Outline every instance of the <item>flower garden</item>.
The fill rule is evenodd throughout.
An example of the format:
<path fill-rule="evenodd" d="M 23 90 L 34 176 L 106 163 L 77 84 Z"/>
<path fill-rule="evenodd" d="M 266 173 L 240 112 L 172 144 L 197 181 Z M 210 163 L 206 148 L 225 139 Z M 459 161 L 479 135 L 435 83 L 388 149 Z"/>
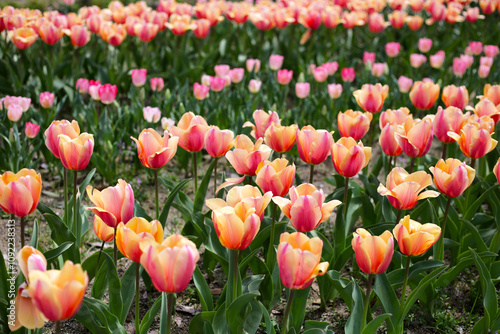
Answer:
<path fill-rule="evenodd" d="M 495 128 L 500 119 L 499 0 L 313 0 L 177 2 L 173 0 L 129 2 L 63 0 L 40 9 L 0 0 L 0 235 L 0 333 L 221 333 L 395 334 L 412 333 L 496 333 L 500 331 L 500 155 Z"/>

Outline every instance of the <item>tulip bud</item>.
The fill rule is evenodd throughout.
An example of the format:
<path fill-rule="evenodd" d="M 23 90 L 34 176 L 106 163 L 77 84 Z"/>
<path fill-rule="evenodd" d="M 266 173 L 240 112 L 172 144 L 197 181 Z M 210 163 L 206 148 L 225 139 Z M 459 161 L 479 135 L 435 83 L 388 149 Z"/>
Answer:
<path fill-rule="evenodd" d="M 472 183 L 475 177 L 475 170 L 464 163 L 457 159 L 450 158 L 445 161 L 441 159 L 437 162 L 436 166 L 429 168 L 434 177 L 434 181 L 439 191 L 448 196 L 454 198 L 460 196 Z"/>
<path fill-rule="evenodd" d="M 145 69 L 134 69 L 133 71 L 132 69 L 131 76 L 133 85 L 137 87 L 141 87 L 145 85 L 147 78 L 147 70 Z"/>
<path fill-rule="evenodd" d="M 413 220 L 411 220 L 409 215 L 407 215 L 394 227 L 393 232 L 394 236 L 398 242 L 401 253 L 410 256 L 419 256 L 423 254 L 438 241 L 441 235 L 441 228 L 434 224 L 428 223 L 423 225 Z"/>
<path fill-rule="evenodd" d="M 370 274 L 381 274 L 387 269 L 392 259 L 394 251 L 394 243 L 392 234 L 388 231 L 385 231 L 381 236 L 372 236 L 369 232 L 362 228 L 358 228 L 353 234 L 352 247 L 355 253 L 356 261 L 360 269 L 364 272 Z"/>

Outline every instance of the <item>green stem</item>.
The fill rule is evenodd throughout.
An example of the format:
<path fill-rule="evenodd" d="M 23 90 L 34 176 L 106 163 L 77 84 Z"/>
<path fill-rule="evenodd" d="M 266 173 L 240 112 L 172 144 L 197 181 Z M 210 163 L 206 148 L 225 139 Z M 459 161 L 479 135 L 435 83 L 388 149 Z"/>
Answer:
<path fill-rule="evenodd" d="M 444 160 L 446 160 L 447 149 L 448 145 L 447 143 L 443 143 L 443 147 L 442 156 L 441 158 Z"/>
<path fill-rule="evenodd" d="M 227 309 L 238 296 L 238 264 L 239 250 L 232 249 L 228 249 L 229 253 L 229 273 L 228 284 L 230 284 L 226 292 L 227 293 L 226 298 L 226 307 Z"/>
<path fill-rule="evenodd" d="M 474 170 L 475 166 L 476 159 L 472 158 L 471 159 L 471 168 L 473 168 Z"/>
<path fill-rule="evenodd" d="M 198 188 L 197 171 L 197 152 L 193 152 L 193 173 L 195 185 L 195 194 Z"/>
<path fill-rule="evenodd" d="M 218 159 L 217 157 L 213 158 L 215 159 L 214 168 L 214 197 L 216 196 L 217 182 L 217 165 Z"/>
<path fill-rule="evenodd" d="M 63 175 L 64 181 L 64 204 L 65 222 L 68 227 L 69 225 L 68 220 L 69 222 L 68 211 L 68 196 L 67 173 L 67 169 L 64 167 L 63 166 L 64 172 L 64 177 Z"/>
<path fill-rule="evenodd" d="M 159 195 L 158 176 L 158 170 L 156 169 L 154 170 L 155 184 L 155 201 L 156 215 L 156 219 L 159 219 Z"/>
<path fill-rule="evenodd" d="M 375 274 L 369 274 L 368 276 L 368 280 L 367 284 L 365 297 L 364 302 L 364 306 L 362 324 L 362 328 L 366 327 L 365 326 L 368 313 L 368 311 L 370 308 L 370 297 L 372 290 L 372 286 L 374 275 Z"/>
<path fill-rule="evenodd" d="M 404 310 L 405 306 L 404 305 L 406 298 L 406 292 L 408 281 L 409 271 L 411 258 L 408 254 L 407 259 L 407 261 L 405 271 L 404 282 L 403 282 L 401 299 L 400 306 L 401 310 Z"/>
<path fill-rule="evenodd" d="M 401 218 L 403 211 L 402 209 L 398 209 L 397 217 L 396 220 L 396 224 L 398 224 Z"/>
<path fill-rule="evenodd" d="M 79 238 L 80 240 L 77 218 L 77 170 L 74 171 L 73 194 L 73 212 L 73 228 L 74 234 L 76 238 L 76 244 L 77 250 L 80 242 Z"/>
<path fill-rule="evenodd" d="M 103 240 L 99 251 L 96 265 L 96 272 L 98 271 L 99 267 L 100 258 L 102 253 L 103 248 L 105 244 L 105 241 Z"/>
<path fill-rule="evenodd" d="M 309 183 L 311 184 L 313 183 L 314 167 L 316 165 L 311 164 L 310 166 L 310 170 Z"/>
<path fill-rule="evenodd" d="M 415 162 L 416 158 L 414 157 L 412 157 L 411 160 L 410 170 L 409 172 L 410 174 L 413 173 L 414 167 L 415 166 Z"/>
<path fill-rule="evenodd" d="M 117 227 L 115 227 L 114 230 L 114 236 L 115 234 L 114 243 L 113 256 L 115 267 L 117 266 L 117 248 L 116 239 Z"/>
<path fill-rule="evenodd" d="M 349 177 L 345 177 L 344 197 L 343 200 L 344 206 L 343 210 L 344 222 L 345 225 L 347 223 L 346 214 L 347 216 L 348 203 L 348 199 L 349 181 Z"/>
<path fill-rule="evenodd" d="M 140 285 L 140 263 L 136 263 L 136 286 L 135 305 L 135 327 L 136 333 L 139 333 L 140 328 L 139 313 L 139 299 L 140 289 L 139 291 Z"/>
<path fill-rule="evenodd" d="M 267 256 L 267 264 L 270 271 L 271 272 L 274 266 L 275 265 L 271 266 L 271 263 L 274 263 L 273 259 L 274 251 L 273 253 L 274 246 L 275 226 L 277 210 L 277 204 L 272 202 L 271 205 L 273 206 L 272 211 L 272 222 L 270 235 L 269 246 Z"/>
<path fill-rule="evenodd" d="M 290 292 L 289 297 L 285 311 L 283 318 L 282 329 L 281 333 L 285 334 L 286 333 L 288 332 L 288 321 L 289 315 L 293 302 L 295 291 L 295 289 L 290 289 Z"/>
<path fill-rule="evenodd" d="M 62 322 L 58 321 L 56 323 L 55 333 L 58 334 L 60 333 L 61 329 L 61 323 Z"/>
<path fill-rule="evenodd" d="M 443 222 L 441 230 L 441 235 L 438 241 L 438 243 L 437 250 L 435 255 L 435 259 L 439 261 L 443 261 L 444 257 L 444 240 L 445 230 L 448 214 L 452 199 L 453 198 L 449 197 L 447 202 L 446 207 L 444 214 Z"/>
<path fill-rule="evenodd" d="M 162 295 L 161 316 L 160 317 L 160 333 L 170 334 L 172 329 L 172 318 L 175 302 L 175 294 L 171 293 L 163 292 Z"/>
<path fill-rule="evenodd" d="M 21 248 L 23 248 L 25 244 L 25 229 L 26 217 L 21 217 L 21 225 L 20 223 L 21 233 L 20 237 L 21 243 Z"/>

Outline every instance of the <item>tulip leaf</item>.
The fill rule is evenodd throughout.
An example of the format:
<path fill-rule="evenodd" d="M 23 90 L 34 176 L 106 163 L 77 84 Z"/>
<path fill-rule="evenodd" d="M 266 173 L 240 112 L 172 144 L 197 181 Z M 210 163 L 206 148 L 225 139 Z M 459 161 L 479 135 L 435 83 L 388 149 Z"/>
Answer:
<path fill-rule="evenodd" d="M 385 273 L 376 275 L 375 280 L 374 290 L 378 297 L 386 313 L 392 314 L 392 316 L 387 324 L 389 331 L 393 331 L 398 321 L 400 312 L 399 310 L 400 304 L 395 292 L 390 283 Z"/>
<path fill-rule="evenodd" d="M 202 311 L 213 311 L 213 300 L 211 292 L 209 287 L 198 266 L 196 266 L 193 275 L 193 279 L 195 286 L 196 286 L 202 309 Z"/>
<path fill-rule="evenodd" d="M 48 262 L 56 258 L 70 248 L 73 244 L 73 242 L 68 241 L 63 243 L 57 247 L 51 250 L 45 252 L 44 255 L 47 261 Z"/>
<path fill-rule="evenodd" d="M 320 333 L 330 334 L 334 334 L 332 324 L 328 323 L 329 322 L 324 322 L 312 320 L 306 320 L 304 326 L 305 333 L 312 330 L 319 330 L 323 331 Z"/>
<path fill-rule="evenodd" d="M 132 263 L 127 270 L 120 280 L 121 284 L 121 297 L 123 302 L 123 306 L 121 314 L 119 318 L 121 324 L 124 324 L 127 316 L 132 305 L 134 301 L 136 290 L 136 267 L 141 265 L 138 263 Z M 145 269 L 141 266 L 139 270 L 139 276 L 141 273 Z"/>
<path fill-rule="evenodd" d="M 101 301 L 93 298 L 84 297 L 82 304 L 74 319 L 84 325 L 91 333 L 108 334 L 126 334 L 127 332 L 119 322 L 118 318 L 110 312 L 108 306 Z"/>
<path fill-rule="evenodd" d="M 213 333 L 213 329 L 211 323 L 213 320 L 215 316 L 216 312 L 214 311 L 203 311 L 194 316 L 190 322 L 189 327 L 189 333 L 192 334 L 207 334 L 204 327 L 208 324 L 211 331 L 210 333 Z"/>
<path fill-rule="evenodd" d="M 226 311 L 226 319 L 229 329 L 231 333 L 241 333 L 244 326 L 246 320 L 252 310 L 250 302 L 260 295 L 257 291 L 243 294 L 234 300 Z M 260 318 L 259 321 L 260 324 Z"/>
<path fill-rule="evenodd" d="M 461 221 L 471 234 L 471 235 L 475 242 L 475 246 L 476 246 L 478 251 L 483 252 L 487 251 L 489 249 L 488 248 L 478 231 L 475 225 L 473 225 L 470 221 L 463 219 L 459 220 Z"/>
<path fill-rule="evenodd" d="M 134 207 L 134 216 L 144 218 L 148 221 L 152 221 L 153 219 L 140 204 L 137 200 L 135 200 Z"/>
<path fill-rule="evenodd" d="M 299 334 L 304 321 L 306 308 L 307 304 L 307 300 L 311 288 L 310 285 L 307 289 L 295 290 L 293 302 L 290 310 L 289 325 L 291 329 L 293 328 Z"/>
<path fill-rule="evenodd" d="M 119 317 L 122 312 L 123 303 L 121 295 L 121 282 L 118 276 L 118 274 L 112 258 L 106 252 L 102 252 L 100 261 L 94 281 L 91 294 L 95 298 L 101 299 L 103 296 L 107 286 L 109 289 L 109 309 L 115 316 Z"/>
<path fill-rule="evenodd" d="M 207 169 L 201 183 L 200 182 L 199 187 L 196 191 L 193 207 L 193 213 L 197 213 L 202 211 L 205 200 L 208 187 L 216 161 L 215 162 L 215 158 Z"/>
<path fill-rule="evenodd" d="M 182 188 L 192 180 L 190 179 L 185 179 L 177 184 L 170 192 L 164 205 L 160 215 L 159 220 L 164 228 L 167 221 L 168 215 L 173 202 L 177 196 L 177 195 Z"/>
<path fill-rule="evenodd" d="M 258 247 L 260 248 L 257 248 L 252 251 L 247 255 L 239 262 L 239 266 L 240 274 L 242 277 L 245 276 L 246 271 L 249 263 L 257 254 L 262 248 L 263 247 Z M 241 256 L 242 252 L 240 255 Z"/>
<path fill-rule="evenodd" d="M 331 283 L 335 288 L 350 310 L 352 307 L 352 297 L 353 281 L 340 277 L 340 272 L 333 270 L 328 270 L 327 274 Z"/>
<path fill-rule="evenodd" d="M 485 312 L 485 316 L 488 315 L 491 320 L 495 320 L 498 310 L 498 297 L 496 291 L 495 286 L 491 280 L 491 278 L 489 270 L 485 264 L 475 251 L 471 249 L 471 252 L 479 274 L 483 295 L 483 304 Z"/>
<path fill-rule="evenodd" d="M 147 334 L 156 316 L 160 309 L 161 305 L 161 300 L 162 300 L 161 296 L 157 298 L 157 299 L 152 306 L 147 312 L 144 316 L 141 321 L 140 328 L 139 330 L 140 334 Z"/>
<path fill-rule="evenodd" d="M 220 306 L 215 315 L 212 322 L 212 326 L 215 332 L 215 334 L 225 334 L 229 333 L 228 326 L 226 319 L 226 311 L 225 302 L 223 302 Z"/>
<path fill-rule="evenodd" d="M 361 332 L 364 321 L 363 322 L 364 304 L 363 295 L 357 283 L 353 281 L 352 298 L 353 303 L 350 310 L 351 312 L 345 326 L 345 332 L 355 334 L 361 334 Z M 369 310 L 370 313 L 370 307 Z"/>
<path fill-rule="evenodd" d="M 258 301 L 254 299 L 250 301 L 249 306 L 250 310 L 245 320 L 245 322 L 243 326 L 244 330 L 245 333 L 254 334 L 256 333 L 260 325 L 263 314 L 263 311 L 260 306 Z"/>
<path fill-rule="evenodd" d="M 481 193 L 481 194 L 474 202 L 470 204 L 468 202 L 467 210 L 463 217 L 464 220 L 471 220 L 473 216 L 479 209 L 482 204 L 486 199 L 489 195 L 490 192 L 495 189 L 498 188 L 498 184 L 495 184 L 489 188 L 485 191 Z"/>
<path fill-rule="evenodd" d="M 259 301 L 258 300 L 258 304 L 260 308 L 261 308 L 265 323 L 266 333 L 271 334 L 275 334 L 275 330 L 273 325 L 271 321 L 269 313 L 265 306 Z"/>
<path fill-rule="evenodd" d="M 31 247 L 38 248 L 39 229 L 39 224 L 37 219 L 34 220 L 32 237 L 31 239 L 30 244 Z"/>
<path fill-rule="evenodd" d="M 367 324 L 361 333 L 363 334 L 367 334 L 376 333 L 378 328 L 382 325 L 383 322 L 391 316 L 391 314 L 389 313 L 385 313 L 378 316 Z"/>
<path fill-rule="evenodd" d="M 254 275 L 246 277 L 245 277 L 242 282 L 242 293 L 254 292 L 258 292 L 259 291 L 259 287 L 264 279 L 264 275 Z"/>

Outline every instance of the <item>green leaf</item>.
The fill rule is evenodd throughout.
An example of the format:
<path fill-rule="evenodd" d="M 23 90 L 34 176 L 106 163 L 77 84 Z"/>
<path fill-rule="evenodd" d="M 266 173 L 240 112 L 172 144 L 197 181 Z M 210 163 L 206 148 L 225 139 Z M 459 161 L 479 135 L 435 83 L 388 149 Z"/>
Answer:
<path fill-rule="evenodd" d="M 123 304 L 121 315 L 119 317 L 120 323 L 124 325 L 126 318 L 133 303 L 136 292 L 136 267 L 141 265 L 138 263 L 132 263 L 129 267 L 125 273 L 120 280 L 121 284 L 121 296 Z M 139 270 L 139 275 L 144 270 L 141 266 Z"/>
<path fill-rule="evenodd" d="M 161 303 L 161 296 L 157 298 L 157 299 L 152 306 L 147 312 L 144 316 L 141 321 L 140 328 L 140 334 L 147 334 L 156 316 L 160 309 Z"/>
<path fill-rule="evenodd" d="M 206 171 L 201 183 L 200 182 L 199 187 L 196 191 L 196 193 L 193 206 L 193 213 L 201 212 L 202 209 L 205 202 L 206 194 L 212 173 L 213 170 L 215 165 L 215 159 L 214 159 Z"/>
<path fill-rule="evenodd" d="M 351 309 L 351 313 L 346 323 L 345 328 L 345 333 L 360 334 L 362 329 L 364 308 L 363 294 L 362 294 L 358 284 L 353 281 L 352 297 L 353 303 Z"/>
<path fill-rule="evenodd" d="M 164 205 L 160 215 L 159 220 L 164 228 L 167 221 L 167 220 L 170 208 L 171 208 L 173 202 L 177 196 L 177 195 L 182 188 L 192 180 L 190 179 L 185 179 L 176 185 L 170 192 Z"/>
<path fill-rule="evenodd" d="M 48 262 L 56 258 L 70 248 L 74 243 L 69 241 L 63 243 L 57 247 L 44 253 L 44 255 L 47 261 Z"/>
<path fill-rule="evenodd" d="M 265 275 L 253 275 L 246 277 L 242 282 L 242 293 L 254 292 L 258 292 Z"/>
<path fill-rule="evenodd" d="M 35 219 L 34 222 L 33 229 L 32 238 L 30 242 L 30 246 L 35 247 L 33 248 L 38 248 L 39 228 L 39 224 L 37 219 Z"/>
<path fill-rule="evenodd" d="M 231 333 L 242 333 L 243 327 L 247 318 L 251 311 L 250 302 L 256 298 L 260 294 L 257 292 L 252 292 L 243 294 L 234 300 L 226 311 L 226 320 Z"/>
<path fill-rule="evenodd" d="M 91 333 L 108 334 L 127 334 L 126 330 L 123 327 L 116 316 L 109 311 L 108 306 L 101 301 L 93 298 L 84 297 L 82 304 L 78 312 L 73 318 L 84 325 Z"/>
<path fill-rule="evenodd" d="M 334 270 L 329 270 L 327 273 L 331 283 L 335 288 L 350 310 L 352 307 L 352 295 L 353 285 L 352 281 L 341 277 L 339 272 Z"/>
<path fill-rule="evenodd" d="M 189 325 L 189 333 L 192 334 L 207 334 L 204 330 L 204 324 L 208 324 L 207 323 L 211 326 L 210 324 L 213 320 L 215 316 L 216 312 L 214 311 L 204 311 L 194 316 Z"/>
<path fill-rule="evenodd" d="M 101 257 L 101 261 L 99 265 L 92 289 L 92 297 L 102 298 L 106 290 L 106 287 L 109 287 L 109 309 L 115 316 L 120 317 L 122 312 L 123 303 L 121 295 L 121 282 L 118 276 L 118 274 L 112 258 L 106 253 L 102 251 Z"/>
<path fill-rule="evenodd" d="M 478 270 L 482 288 L 483 296 L 483 305 L 486 313 L 489 315 L 490 319 L 495 320 L 498 310 L 498 298 L 495 287 L 491 279 L 490 273 L 488 269 L 485 264 L 474 250 L 470 249 L 475 263 Z"/>
<path fill-rule="evenodd" d="M 307 300 L 311 287 L 307 287 L 309 288 L 299 290 L 295 290 L 293 302 L 291 307 L 290 312 L 289 324 L 291 329 L 293 328 L 299 334 L 304 321 L 307 302 Z"/>
<path fill-rule="evenodd" d="M 383 322 L 391 316 L 391 314 L 389 313 L 385 313 L 378 316 L 369 323 L 367 325 L 363 330 L 361 333 L 364 334 L 369 334 L 376 333 L 377 329 L 381 326 Z"/>
<path fill-rule="evenodd" d="M 491 191 L 497 188 L 498 188 L 498 184 L 495 184 L 489 188 L 485 191 L 480 194 L 482 195 L 478 197 L 473 203 L 468 205 L 467 210 L 463 217 L 463 219 L 467 221 L 471 220 L 473 216 L 479 209 L 481 205 L 485 200 Z"/>
<path fill-rule="evenodd" d="M 195 284 L 198 294 L 200 301 L 201 306 L 203 311 L 213 311 L 213 300 L 211 292 L 209 287 L 198 266 L 196 266 L 193 276 L 193 280 Z"/>
<path fill-rule="evenodd" d="M 392 316 L 387 324 L 389 331 L 393 330 L 397 323 L 399 319 L 400 310 L 399 312 L 400 305 L 399 301 L 385 273 L 376 275 L 375 280 L 374 290 L 378 297 L 386 313 L 392 314 Z"/>
<path fill-rule="evenodd" d="M 250 301 L 249 306 L 250 310 L 245 320 L 245 324 L 243 326 L 245 333 L 254 334 L 256 333 L 260 325 L 263 314 L 263 310 L 261 309 L 258 301 L 254 299 Z"/>
<path fill-rule="evenodd" d="M 266 333 L 271 334 L 275 334 L 275 332 L 274 327 L 271 321 L 268 311 L 264 305 L 259 301 L 259 305 L 262 310 L 264 319 L 265 321 L 266 329 Z"/>

